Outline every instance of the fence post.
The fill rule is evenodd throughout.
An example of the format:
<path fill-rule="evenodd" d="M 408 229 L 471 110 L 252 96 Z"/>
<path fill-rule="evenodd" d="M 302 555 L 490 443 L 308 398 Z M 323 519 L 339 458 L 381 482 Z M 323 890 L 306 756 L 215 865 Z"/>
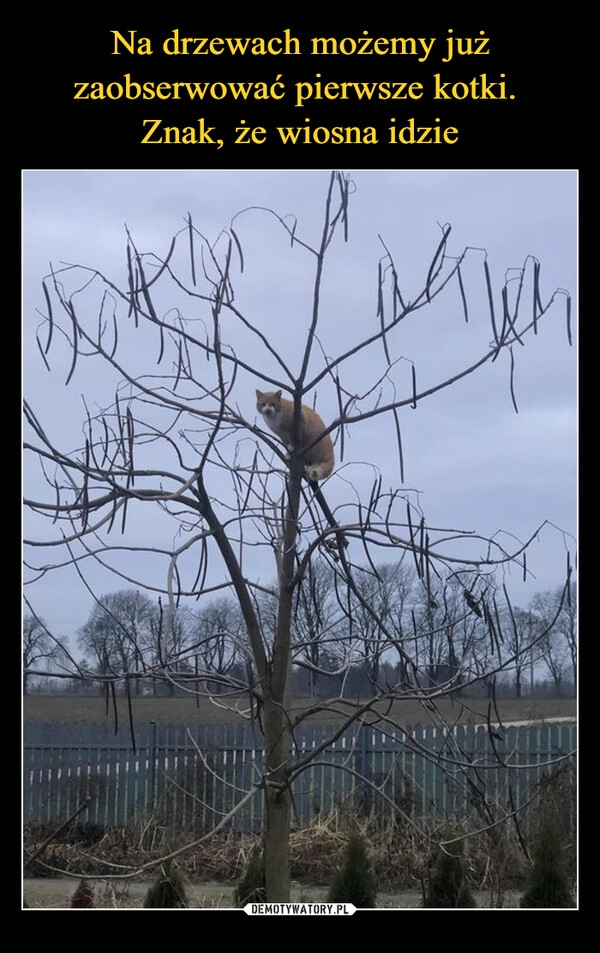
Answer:
<path fill-rule="evenodd" d="M 157 722 L 150 722 L 150 729 L 148 751 L 149 773 L 148 777 L 149 781 L 148 798 L 149 802 L 147 807 L 151 812 L 155 810 L 156 787 L 156 768 L 157 746 Z"/>
<path fill-rule="evenodd" d="M 372 743 L 373 739 L 372 728 L 362 723 L 358 729 L 358 740 L 360 772 L 365 780 L 370 781 L 373 776 L 373 754 Z M 362 811 L 365 816 L 369 816 L 371 812 L 373 803 L 373 791 L 368 783 L 363 783 Z"/>
<path fill-rule="evenodd" d="M 371 780 L 373 775 L 372 764 L 373 760 L 372 729 L 366 725 L 362 724 L 360 728 L 361 738 L 361 751 L 362 771 L 365 778 Z"/>

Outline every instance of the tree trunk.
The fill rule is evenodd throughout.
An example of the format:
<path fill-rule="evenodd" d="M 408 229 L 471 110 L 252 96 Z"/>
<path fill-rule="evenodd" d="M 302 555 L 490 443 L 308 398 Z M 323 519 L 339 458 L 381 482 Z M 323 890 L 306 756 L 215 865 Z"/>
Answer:
<path fill-rule="evenodd" d="M 268 902 L 286 902 L 290 900 L 290 866 L 289 843 L 291 820 L 291 793 L 288 786 L 290 743 L 290 733 L 287 721 L 287 714 L 282 705 L 272 700 L 266 700 L 264 711 L 265 770 L 267 781 L 265 796 L 266 815 L 264 836 L 266 893 Z"/>
<path fill-rule="evenodd" d="M 287 488 L 288 498 L 278 561 L 278 588 L 279 600 L 276 629 L 264 700 L 265 780 L 266 785 L 265 870 L 267 902 L 287 902 L 290 898 L 290 869 L 289 846 L 292 800 L 289 785 L 291 736 L 290 717 L 291 677 L 291 630 L 297 532 L 297 518 L 303 469 L 302 457 L 292 456 Z"/>

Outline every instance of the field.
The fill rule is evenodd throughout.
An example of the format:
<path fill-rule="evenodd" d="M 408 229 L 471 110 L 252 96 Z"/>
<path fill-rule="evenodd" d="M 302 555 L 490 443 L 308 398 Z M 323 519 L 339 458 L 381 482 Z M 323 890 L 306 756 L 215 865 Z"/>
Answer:
<path fill-rule="evenodd" d="M 134 721 L 141 723 L 155 722 L 167 724 L 222 724 L 240 720 L 242 716 L 231 709 L 235 707 L 242 712 L 247 706 L 244 698 L 228 699 L 228 708 L 217 697 L 218 705 L 208 699 L 170 698 L 134 697 L 132 703 Z M 34 695 L 24 697 L 23 716 L 25 721 L 51 722 L 98 721 L 113 717 L 110 709 L 107 715 L 104 700 L 99 696 L 86 696 Z M 507 723 L 576 718 L 577 703 L 575 698 L 527 699 L 505 699 L 498 701 L 497 706 L 502 722 Z M 471 724 L 486 723 L 489 702 L 484 699 L 440 699 L 438 709 L 450 723 Z M 394 702 L 390 713 L 387 706 L 383 709 L 404 726 L 424 725 L 432 721 L 434 716 L 426 707 L 412 700 Z M 340 722 L 342 715 L 328 712 L 311 715 L 310 720 L 316 723 L 329 724 Z M 293 702 L 294 712 L 298 713 L 312 704 L 307 698 Z M 118 702 L 119 719 L 127 718 L 127 709 L 124 699 L 120 698 Z M 490 720 L 498 721 L 493 712 Z"/>

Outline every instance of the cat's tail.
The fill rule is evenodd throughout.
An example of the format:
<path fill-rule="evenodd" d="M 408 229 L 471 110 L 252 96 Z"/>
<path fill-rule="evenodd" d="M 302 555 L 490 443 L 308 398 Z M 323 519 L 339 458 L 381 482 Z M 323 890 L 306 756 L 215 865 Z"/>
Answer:
<path fill-rule="evenodd" d="M 341 555 L 348 545 L 348 541 L 341 529 L 324 497 L 317 481 L 310 480 L 309 484 L 319 505 L 329 524 L 336 531 L 335 536 L 335 541 L 330 539 L 325 543 L 330 548 L 338 549 Z"/>

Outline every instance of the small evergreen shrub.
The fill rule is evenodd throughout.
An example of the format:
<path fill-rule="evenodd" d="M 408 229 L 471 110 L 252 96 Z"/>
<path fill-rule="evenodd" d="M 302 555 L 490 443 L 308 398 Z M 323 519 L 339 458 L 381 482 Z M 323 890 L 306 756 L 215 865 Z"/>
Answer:
<path fill-rule="evenodd" d="M 162 868 L 160 874 L 148 891 L 143 904 L 143 908 L 187 908 L 188 904 L 183 880 L 181 874 L 169 864 Z"/>
<path fill-rule="evenodd" d="M 94 891 L 92 886 L 83 878 L 80 882 L 71 899 L 71 908 L 94 908 Z"/>
<path fill-rule="evenodd" d="M 266 888 L 264 854 L 264 847 L 261 843 L 254 846 L 250 854 L 247 868 L 244 876 L 234 891 L 234 903 L 236 907 L 243 907 L 248 903 L 266 902 Z"/>
<path fill-rule="evenodd" d="M 573 907 L 574 903 L 566 872 L 560 841 L 556 826 L 549 817 L 544 817 L 540 823 L 533 853 L 533 866 L 530 873 L 528 886 L 521 899 L 520 906 L 524 908 L 562 908 Z"/>
<path fill-rule="evenodd" d="M 462 843 L 458 841 L 450 845 L 451 854 L 441 849 L 438 855 L 433 873 L 430 879 L 429 890 L 424 899 L 424 908 L 472 908 L 477 906 L 475 898 L 471 892 L 462 852 Z"/>
<path fill-rule="evenodd" d="M 344 851 L 341 868 L 336 872 L 328 894 L 328 901 L 351 903 L 358 908 L 372 908 L 376 906 L 376 899 L 377 889 L 375 876 L 370 863 L 363 839 L 359 833 L 352 833 Z"/>

